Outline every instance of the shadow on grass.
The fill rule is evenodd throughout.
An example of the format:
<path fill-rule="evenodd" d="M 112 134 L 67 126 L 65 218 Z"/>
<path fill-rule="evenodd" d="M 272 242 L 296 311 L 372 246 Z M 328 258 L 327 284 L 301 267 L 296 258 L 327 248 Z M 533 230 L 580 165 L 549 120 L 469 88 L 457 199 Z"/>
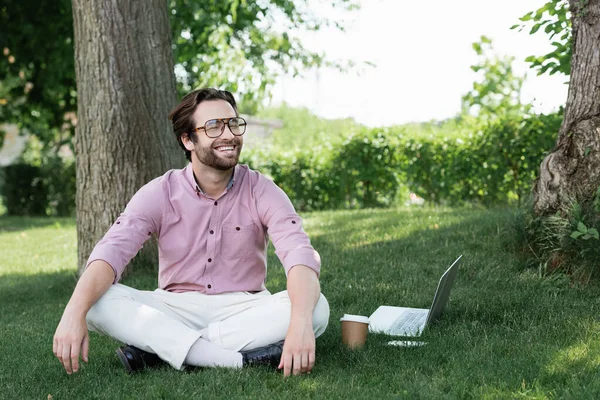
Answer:
<path fill-rule="evenodd" d="M 76 274 L 66 271 L 52 273 L 40 273 L 32 275 L 9 274 L 3 275 L 0 280 L 0 304 L 10 304 L 11 306 L 2 311 L 9 312 L 16 307 L 27 307 L 35 308 L 35 304 L 41 304 L 50 301 L 61 301 L 66 303 L 72 292 L 76 284 Z"/>
<path fill-rule="evenodd" d="M 51 226 L 64 227 L 75 226 L 75 218 L 60 218 L 38 217 L 5 216 L 0 216 L 0 233 L 7 232 L 21 231 L 29 229 L 41 228 Z"/>

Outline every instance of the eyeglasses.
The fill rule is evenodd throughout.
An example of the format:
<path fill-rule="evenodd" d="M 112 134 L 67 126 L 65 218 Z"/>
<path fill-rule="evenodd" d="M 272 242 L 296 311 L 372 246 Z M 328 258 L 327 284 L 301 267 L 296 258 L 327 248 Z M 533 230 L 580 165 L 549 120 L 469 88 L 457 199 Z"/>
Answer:
<path fill-rule="evenodd" d="M 243 118 L 239 117 L 234 117 L 232 118 L 226 118 L 212 119 L 207 121 L 203 126 L 192 129 L 193 132 L 204 130 L 206 134 L 209 138 L 216 138 L 222 135 L 227 125 L 229 129 L 234 136 L 241 136 L 245 133 L 247 124 Z"/>

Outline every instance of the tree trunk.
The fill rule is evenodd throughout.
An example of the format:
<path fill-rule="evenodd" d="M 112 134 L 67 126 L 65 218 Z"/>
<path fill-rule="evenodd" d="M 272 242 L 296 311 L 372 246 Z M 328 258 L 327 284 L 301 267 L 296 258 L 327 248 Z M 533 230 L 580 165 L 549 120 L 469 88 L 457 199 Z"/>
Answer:
<path fill-rule="evenodd" d="M 122 211 L 134 193 L 147 182 L 171 168 L 181 167 L 185 159 L 174 138 L 167 116 L 176 101 L 176 93 L 167 2 L 163 0 L 130 1 L 126 0 L 73 0 L 73 7 L 78 108 L 78 120 L 75 139 L 77 167 L 77 183 L 76 206 L 78 249 L 78 265 L 81 272 L 92 249 Z M 154 240 L 147 242 L 137 260 L 157 265 L 156 245 Z"/>
<path fill-rule="evenodd" d="M 582 203 L 591 200 L 600 184 L 600 0 L 569 0 L 572 16 L 573 38 L 573 51 L 570 83 L 564 118 L 555 149 L 542 161 L 539 178 L 534 185 L 534 210 L 536 214 L 543 215 L 567 210 L 572 200 Z"/>

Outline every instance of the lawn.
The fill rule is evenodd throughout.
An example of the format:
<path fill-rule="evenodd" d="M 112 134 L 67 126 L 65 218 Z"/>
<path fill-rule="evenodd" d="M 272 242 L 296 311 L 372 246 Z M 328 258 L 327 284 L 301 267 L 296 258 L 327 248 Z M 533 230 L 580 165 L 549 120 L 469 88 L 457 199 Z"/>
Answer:
<path fill-rule="evenodd" d="M 596 284 L 581 288 L 562 276 L 540 277 L 537 270 L 524 268 L 524 262 L 509 246 L 513 213 L 509 210 L 482 210 L 438 208 L 322 212 L 305 214 L 305 226 L 323 260 L 322 289 L 332 308 L 329 328 L 317 342 L 317 362 L 312 375 L 284 379 L 282 375 L 263 368 L 238 370 L 208 369 L 181 372 L 165 368 L 128 376 L 113 353 L 118 343 L 95 334 L 91 334 L 90 360 L 77 375 L 68 376 L 52 353 L 52 334 L 75 284 L 76 260 L 76 237 L 74 219 L 50 219 L 0 218 L 0 399 L 33 399 L 140 398 L 148 399 L 231 398 L 321 398 L 332 399 L 363 398 L 482 399 L 547 398 L 600 399 L 600 325 L 596 319 L 600 308 L 600 288 Z M 371 334 L 363 351 L 350 351 L 341 346 L 339 318 L 345 313 L 369 315 L 381 304 L 429 307 L 438 279 L 445 268 L 460 254 L 464 255 L 448 308 L 440 321 L 429 328 L 423 336 L 425 347 L 401 348 L 388 346 L 389 337 Z M 270 248 L 268 288 L 273 292 L 286 288 L 283 270 Z M 153 290 L 157 276 L 140 272 L 131 274 L 123 283 Z"/>

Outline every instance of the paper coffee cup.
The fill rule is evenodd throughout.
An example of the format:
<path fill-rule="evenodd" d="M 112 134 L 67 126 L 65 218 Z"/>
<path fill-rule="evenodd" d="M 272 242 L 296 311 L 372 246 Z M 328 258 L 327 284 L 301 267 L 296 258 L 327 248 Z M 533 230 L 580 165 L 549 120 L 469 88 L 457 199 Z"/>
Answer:
<path fill-rule="evenodd" d="M 364 347 L 368 331 L 369 323 L 368 317 L 349 314 L 345 314 L 340 320 L 342 324 L 342 342 L 351 349 L 359 349 Z"/>

